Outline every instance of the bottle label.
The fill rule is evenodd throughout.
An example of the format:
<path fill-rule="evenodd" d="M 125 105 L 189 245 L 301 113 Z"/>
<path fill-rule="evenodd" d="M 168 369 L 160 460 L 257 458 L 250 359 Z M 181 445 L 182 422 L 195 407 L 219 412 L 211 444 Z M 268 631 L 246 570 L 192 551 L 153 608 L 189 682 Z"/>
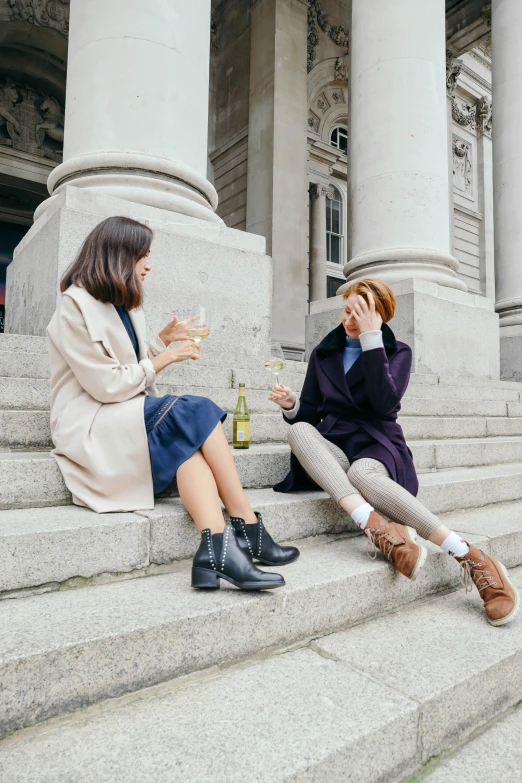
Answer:
<path fill-rule="evenodd" d="M 244 442 L 250 440 L 250 422 L 238 422 L 234 424 L 235 431 L 235 439 L 239 442 Z"/>

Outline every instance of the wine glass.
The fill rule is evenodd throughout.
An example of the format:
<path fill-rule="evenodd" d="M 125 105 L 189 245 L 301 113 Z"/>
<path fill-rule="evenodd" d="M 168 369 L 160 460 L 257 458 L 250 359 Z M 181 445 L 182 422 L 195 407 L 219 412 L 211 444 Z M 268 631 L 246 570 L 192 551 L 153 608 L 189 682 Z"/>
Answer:
<path fill-rule="evenodd" d="M 264 365 L 267 370 L 275 375 L 276 384 L 279 384 L 279 373 L 286 367 L 286 362 L 284 354 L 280 344 L 273 341 L 265 353 L 265 360 Z"/>
<path fill-rule="evenodd" d="M 200 307 L 197 314 L 198 320 L 189 326 L 187 332 L 189 337 L 195 341 L 198 345 L 203 340 L 207 339 L 210 335 L 211 318 L 209 307 Z"/>

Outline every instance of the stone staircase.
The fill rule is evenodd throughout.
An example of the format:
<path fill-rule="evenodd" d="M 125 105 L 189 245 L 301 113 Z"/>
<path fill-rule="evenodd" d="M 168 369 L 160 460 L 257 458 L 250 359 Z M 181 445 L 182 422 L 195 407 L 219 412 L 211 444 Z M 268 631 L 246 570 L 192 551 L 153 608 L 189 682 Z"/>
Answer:
<path fill-rule="evenodd" d="M 49 451 L 47 355 L 43 338 L 0 334 L 0 598 L 0 711 L 0 780 L 19 781 L 207 781 L 213 777 L 227 780 L 389 782 L 402 780 L 522 699 L 522 638 L 520 620 L 497 630 L 486 623 L 478 596 L 458 590 L 459 568 L 434 545 L 417 583 L 395 574 L 384 560 L 366 558 L 366 541 L 322 492 L 279 495 L 270 488 L 287 470 L 286 424 L 267 400 L 269 379 L 263 371 L 186 366 L 173 367 L 161 375 L 161 392 L 206 394 L 231 412 L 236 404 L 238 382 L 245 381 L 252 418 L 253 446 L 233 456 L 251 499 L 277 540 L 297 541 L 303 556 L 284 571 L 288 587 L 270 594 L 247 594 L 225 587 L 213 595 L 190 590 L 190 560 L 199 538 L 175 493 L 160 500 L 153 511 L 100 515 L 74 506 Z M 510 566 L 514 580 L 522 588 L 522 383 L 413 376 L 400 418 L 420 473 L 420 496 L 446 523 Z M 306 366 L 290 361 L 283 380 L 298 391 Z"/>

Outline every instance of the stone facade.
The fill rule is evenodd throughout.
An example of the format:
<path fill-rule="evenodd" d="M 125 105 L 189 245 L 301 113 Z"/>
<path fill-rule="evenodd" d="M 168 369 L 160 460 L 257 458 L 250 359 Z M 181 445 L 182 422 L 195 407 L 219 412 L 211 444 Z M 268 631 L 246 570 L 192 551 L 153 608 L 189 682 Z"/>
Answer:
<path fill-rule="evenodd" d="M 154 16 L 138 1 L 123 15 L 123 0 L 108 7 L 99 0 L 86 7 L 76 0 L 2 0 L 0 11 L 6 33 L 0 46 L 0 64 L 9 57 L 13 66 L 0 81 L 0 232 L 10 223 L 25 232 L 36 214 L 30 240 L 38 242 L 36 226 L 67 186 L 122 200 L 123 204 L 136 204 L 176 216 L 176 222 L 212 223 L 263 237 L 272 260 L 272 335 L 292 358 L 305 355 L 305 318 L 315 317 L 344 284 L 365 274 L 379 275 L 395 286 L 411 278 L 494 301 L 496 292 L 519 287 L 493 224 L 506 226 L 506 215 L 494 215 L 493 167 L 503 156 L 500 141 L 495 159 L 494 137 L 510 119 L 494 114 L 491 80 L 492 32 L 496 13 L 504 43 L 508 18 L 516 31 L 515 1 L 446 3 L 446 21 L 443 0 L 384 2 L 373 10 L 360 0 L 203 0 L 192 16 L 184 6 L 156 0 Z M 501 333 L 513 341 L 519 328 L 518 303 L 500 293 Z M 28 267 L 22 260 L 9 266 L 13 306 L 20 307 L 31 284 L 16 272 Z M 31 313 L 8 313 L 5 328 L 32 332 Z M 498 84 L 517 75 L 512 53 Z M 48 180 L 50 199 L 44 200 L 43 184 Z M 511 372 L 508 359 L 501 370 L 507 378 Z M 21 56 L 20 40 L 32 41 Z M 122 85 L 120 73 L 128 61 L 127 76 Z"/>

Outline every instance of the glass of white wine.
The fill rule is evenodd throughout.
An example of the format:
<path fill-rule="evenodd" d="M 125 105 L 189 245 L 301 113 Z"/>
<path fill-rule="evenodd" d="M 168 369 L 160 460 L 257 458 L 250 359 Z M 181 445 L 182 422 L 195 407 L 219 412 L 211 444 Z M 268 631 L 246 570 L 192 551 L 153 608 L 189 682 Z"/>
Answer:
<path fill-rule="evenodd" d="M 285 357 L 282 349 L 279 343 L 272 342 L 269 348 L 266 352 L 264 365 L 267 370 L 275 375 L 275 380 L 276 384 L 279 384 L 279 373 L 283 371 L 286 365 Z"/>
<path fill-rule="evenodd" d="M 187 330 L 188 336 L 198 344 L 203 340 L 207 339 L 210 335 L 211 328 L 211 322 L 210 311 L 208 307 L 200 307 L 197 314 L 198 320 L 191 324 Z"/>

